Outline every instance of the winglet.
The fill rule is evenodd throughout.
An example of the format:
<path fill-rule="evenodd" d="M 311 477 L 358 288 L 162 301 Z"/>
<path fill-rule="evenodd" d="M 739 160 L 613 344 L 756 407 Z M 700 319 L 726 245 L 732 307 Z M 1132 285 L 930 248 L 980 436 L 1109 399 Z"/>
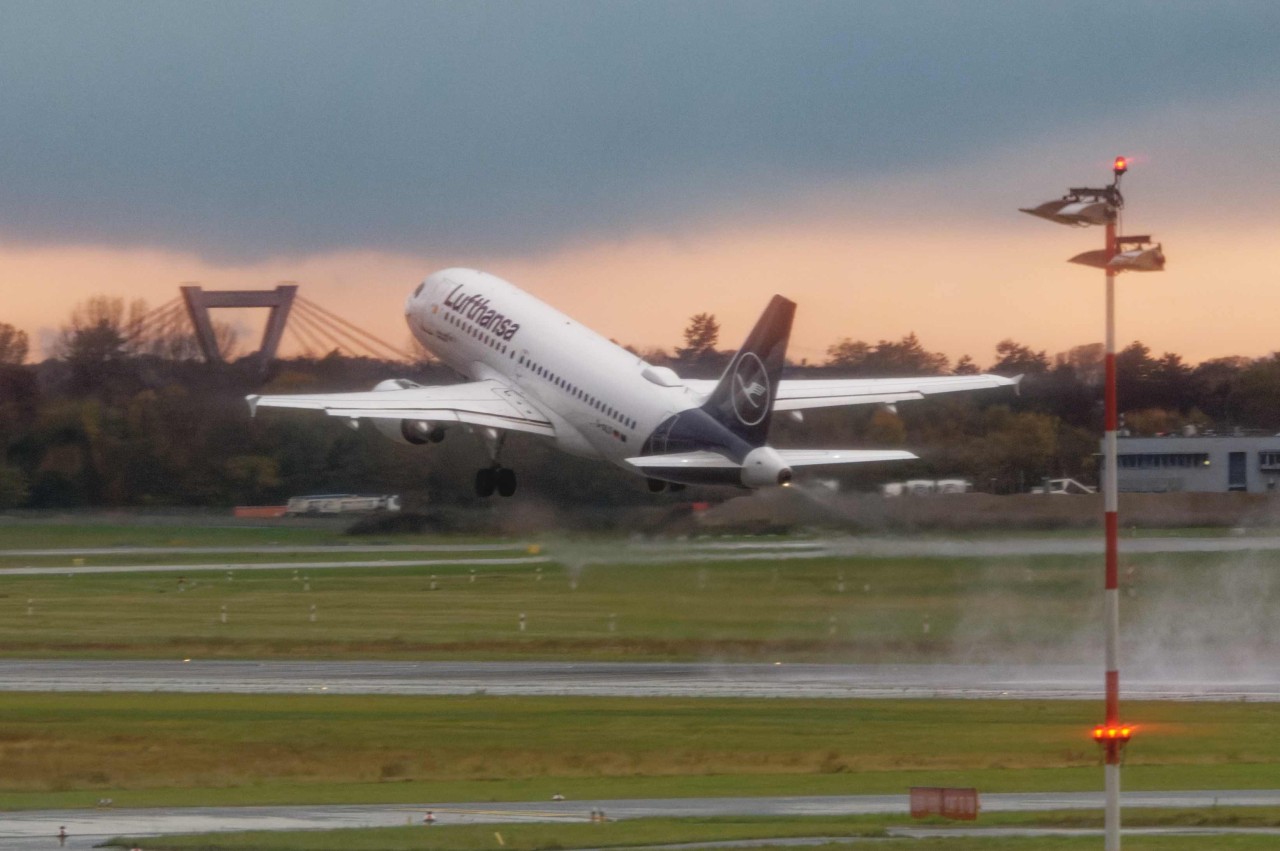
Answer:
<path fill-rule="evenodd" d="M 1021 395 L 1020 386 L 1025 374 L 1019 374 L 1009 379 L 1011 380 L 1015 395 L 1019 396 Z"/>
<path fill-rule="evenodd" d="M 255 417 L 258 404 L 261 397 L 257 394 L 253 394 L 245 397 L 249 407 L 251 417 Z"/>

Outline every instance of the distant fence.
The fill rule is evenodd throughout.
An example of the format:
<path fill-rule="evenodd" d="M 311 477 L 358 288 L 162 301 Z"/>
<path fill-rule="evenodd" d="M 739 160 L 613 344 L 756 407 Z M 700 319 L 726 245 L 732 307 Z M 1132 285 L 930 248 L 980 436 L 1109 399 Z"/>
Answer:
<path fill-rule="evenodd" d="M 910 814 L 912 818 L 924 818 L 935 815 L 958 820 L 977 820 L 979 808 L 979 798 L 977 788 L 910 787 Z"/>

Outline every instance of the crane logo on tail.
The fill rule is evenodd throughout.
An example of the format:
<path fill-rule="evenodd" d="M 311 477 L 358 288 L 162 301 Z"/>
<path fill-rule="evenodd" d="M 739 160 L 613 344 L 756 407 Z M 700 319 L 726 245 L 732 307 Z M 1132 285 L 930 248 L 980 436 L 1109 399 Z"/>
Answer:
<path fill-rule="evenodd" d="M 731 395 L 734 412 L 740 422 L 748 426 L 753 426 L 761 422 L 770 410 L 769 378 L 764 364 L 754 352 L 743 351 L 733 369 Z"/>

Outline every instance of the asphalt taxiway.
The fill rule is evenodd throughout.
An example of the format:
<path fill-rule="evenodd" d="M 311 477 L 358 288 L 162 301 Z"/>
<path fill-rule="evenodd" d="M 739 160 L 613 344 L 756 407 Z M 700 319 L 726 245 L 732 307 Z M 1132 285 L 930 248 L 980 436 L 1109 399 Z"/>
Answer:
<path fill-rule="evenodd" d="M 19 660 L 5 659 L 0 660 L 0 691 L 74 692 L 303 693 L 415 695 L 477 694 L 545 696 L 1042 699 L 1100 699 L 1103 695 L 1096 665 L 875 664 L 769 664 L 687 663 L 300 661 Z M 1280 700 L 1280 663 L 1241 674 L 1196 675 L 1182 680 L 1128 678 L 1125 683 L 1126 699 L 1272 702 Z"/>
<path fill-rule="evenodd" d="M 146 563 L 126 565 L 8 566 L 0 569 L 0 576 L 51 573 L 147 572 L 346 567 L 392 567 L 450 565 L 496 565 L 560 563 L 573 570 L 596 564 L 662 564 L 675 562 L 776 561 L 861 557 L 900 558 L 984 558 L 1097 555 L 1104 551 L 1101 536 L 1038 536 L 993 538 L 848 536 L 837 535 L 808 538 L 689 539 L 685 540 L 641 539 L 604 543 L 569 539 L 546 543 L 519 541 L 491 544 L 361 544 L 318 546 L 206 547 L 118 547 L 0 550 L 0 559 L 47 558 L 90 561 L 95 557 L 190 555 L 227 556 L 223 559 L 199 564 Z M 1206 537 L 1158 536 L 1121 538 L 1121 551 L 1126 554 L 1270 552 L 1280 550 L 1280 536 L 1243 535 Z M 243 563 L 236 556 L 251 555 L 256 558 L 273 555 L 321 555 L 327 558 L 306 562 Z M 396 559 L 368 558 L 374 555 L 400 554 Z"/>
<path fill-rule="evenodd" d="M 684 818 L 742 816 L 820 816 L 906 814 L 909 802 L 906 795 L 591 800 L 544 802 L 485 802 L 408 805 L 233 807 L 165 809 L 132 809 L 54 810 L 4 813 L 0 828 L 0 846 L 15 851 L 55 848 L 60 827 L 67 831 L 67 849 L 91 848 L 114 836 L 137 837 L 181 833 L 257 830 L 304 830 L 421 825 L 428 810 L 438 824 L 502 824 L 551 821 L 589 822 L 591 811 L 602 810 L 610 820 L 662 817 Z M 1123 795 L 1124 807 L 1187 809 L 1217 806 L 1280 806 L 1280 790 L 1220 790 L 1191 792 L 1131 792 Z M 1004 793 L 981 796 L 983 812 L 1022 812 L 1103 808 L 1102 792 L 1080 793 Z M 904 836 L 923 828 L 904 828 Z"/>

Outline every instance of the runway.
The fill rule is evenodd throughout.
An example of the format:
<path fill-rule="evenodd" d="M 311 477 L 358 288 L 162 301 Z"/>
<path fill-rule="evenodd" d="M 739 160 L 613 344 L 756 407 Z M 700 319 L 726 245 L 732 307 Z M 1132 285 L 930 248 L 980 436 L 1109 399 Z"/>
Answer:
<path fill-rule="evenodd" d="M 98 565 L 74 563 L 67 566 L 12 566 L 0 568 L 0 575 L 74 574 L 347 568 L 420 567 L 451 565 L 492 566 L 559 563 L 572 570 L 593 565 L 693 563 L 745 561 L 784 561 L 835 558 L 987 558 L 1100 555 L 1104 551 L 1101 536 L 979 538 L 826 536 L 811 538 L 690 539 L 686 540 L 632 539 L 604 543 L 569 539 L 542 543 L 529 541 L 481 544 L 360 544 L 298 547 L 274 545 L 259 547 L 118 547 L 0 550 L 0 559 L 65 558 L 69 561 L 89 561 L 96 557 L 188 555 L 225 556 L 220 560 L 194 564 L 145 562 L 131 565 Z M 1280 550 L 1280 536 L 1180 537 L 1122 537 L 1121 554 L 1270 552 Z M 242 562 L 236 557 L 274 554 L 327 556 L 313 561 Z M 369 557 L 397 553 L 401 559 Z"/>
<path fill-rule="evenodd" d="M 1009 665 L 899 664 L 869 665 L 801 664 L 495 662 L 295 661 L 16 660 L 0 659 L 0 691 L 245 693 L 274 694 L 303 693 L 413 695 L 450 695 L 479 694 L 549 696 L 858 698 L 1083 699 L 1102 699 L 1101 674 L 1095 665 Z M 1176 681 L 1129 678 L 1124 683 L 1124 699 L 1275 702 L 1280 699 L 1280 664 L 1279 660 L 1266 669 L 1233 678 L 1227 674 Z"/>
<path fill-rule="evenodd" d="M 0 568 L 0 576 L 122 574 L 167 572 L 182 573 L 220 571 L 314 570 L 348 568 L 385 568 L 453 566 L 486 567 L 520 565 L 537 565 L 549 563 L 553 560 L 545 556 L 515 556 L 511 557 L 465 557 L 422 559 L 351 559 L 332 561 L 237 562 L 232 561 L 188 564 L 86 565 L 75 565 L 67 567 L 16 567 Z"/>
<path fill-rule="evenodd" d="M 611 820 L 659 817 L 794 816 L 820 816 L 906 814 L 909 800 L 902 795 L 595 800 L 547 802 L 486 802 L 403 805 L 338 806 L 224 807 L 220 808 L 53 810 L 4 813 L 0 836 L 4 848 L 16 851 L 52 848 L 60 826 L 68 833 L 67 849 L 88 849 L 113 836 L 149 836 L 177 833 L 259 830 L 303 830 L 420 825 L 426 811 L 431 809 L 437 825 L 489 823 L 494 824 L 555 821 L 589 822 L 591 810 L 603 810 Z M 1125 808 L 1205 808 L 1215 806 L 1280 806 L 1280 790 L 1220 790 L 1191 792 L 1125 792 L 1122 801 Z M 981 795 L 983 812 L 1022 812 L 1103 808 L 1102 792 L 1081 793 L 1010 793 Z M 903 828 L 905 836 L 922 828 Z"/>
<path fill-rule="evenodd" d="M 272 544 L 253 547 L 239 546 L 165 546 L 151 547 L 129 546 L 71 548 L 15 549 L 0 549 L 0 558 L 39 557 L 88 557 L 95 556 L 200 554 L 212 555 L 276 553 L 280 554 L 353 552 L 366 553 L 450 553 L 501 552 L 528 552 L 531 544 L 513 542 L 481 544 L 370 544 L 284 545 Z"/>

